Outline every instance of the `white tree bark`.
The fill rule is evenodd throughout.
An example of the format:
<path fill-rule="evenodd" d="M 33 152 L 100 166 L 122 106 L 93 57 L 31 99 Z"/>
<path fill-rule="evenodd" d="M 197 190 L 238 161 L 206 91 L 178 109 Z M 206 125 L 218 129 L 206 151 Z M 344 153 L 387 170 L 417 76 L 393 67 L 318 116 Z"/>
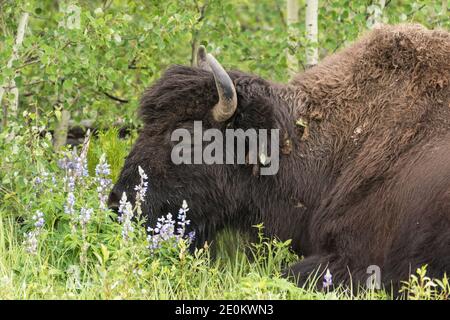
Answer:
<path fill-rule="evenodd" d="M 53 138 L 53 145 L 56 150 L 60 150 L 62 146 L 64 146 L 67 142 L 67 138 L 69 127 L 69 123 L 71 115 L 69 111 L 64 109 L 61 112 L 61 118 L 56 127 L 55 130 Z"/>
<path fill-rule="evenodd" d="M 313 66 L 318 63 L 318 46 L 317 48 L 318 40 L 318 0 L 306 0 L 306 17 L 305 21 L 306 25 L 306 37 L 307 41 L 306 54 L 306 65 L 308 68 Z"/>
<path fill-rule="evenodd" d="M 69 110 L 64 109 L 63 101 L 64 97 L 62 90 L 64 90 L 61 83 L 61 87 L 58 92 L 58 97 L 56 103 L 56 105 L 61 107 L 61 116 L 58 122 L 53 135 L 53 146 L 55 150 L 59 150 L 67 143 L 67 139 L 69 127 L 69 122 L 71 118 L 71 114 Z M 72 14 L 78 10 L 76 6 L 71 6 L 65 7 L 63 1 L 58 1 L 59 10 L 63 13 L 63 19 L 60 23 L 60 26 L 64 28 L 71 29 L 77 26 L 72 16 L 71 20 L 67 20 L 67 15 L 71 13 Z"/>
<path fill-rule="evenodd" d="M 384 0 L 378 0 L 371 5 L 367 7 L 367 12 L 369 15 L 368 20 L 367 18 L 366 24 L 369 29 L 372 29 L 383 23 L 383 9 L 384 11 L 386 1 Z"/>
<path fill-rule="evenodd" d="M 297 45 L 297 43 L 293 43 L 295 42 L 290 39 L 297 39 L 298 30 L 292 25 L 299 22 L 299 17 L 298 13 L 299 7 L 298 0 L 287 0 L 286 4 L 287 4 L 287 16 L 288 35 L 289 39 L 288 40 L 288 44 L 291 48 Z M 299 68 L 299 64 L 296 56 L 291 54 L 288 49 L 286 54 L 287 60 L 287 66 L 290 77 L 294 76 L 298 72 Z"/>
<path fill-rule="evenodd" d="M 14 61 L 18 59 L 18 52 L 22 44 L 24 37 L 26 29 L 27 24 L 29 19 L 29 13 L 25 11 L 22 15 L 20 19 L 16 37 L 15 43 L 13 47 L 12 55 L 7 64 L 7 68 L 12 68 Z M 6 105 L 2 105 L 3 97 L 7 87 L 10 89 L 14 96 L 13 105 L 12 103 L 11 109 L 12 115 L 16 117 L 19 103 L 19 89 L 16 87 L 15 76 L 10 81 L 3 84 L 0 88 L 0 103 L 3 107 L 3 116 L 6 118 L 2 120 L 5 125 L 6 121 L 7 113 Z"/>

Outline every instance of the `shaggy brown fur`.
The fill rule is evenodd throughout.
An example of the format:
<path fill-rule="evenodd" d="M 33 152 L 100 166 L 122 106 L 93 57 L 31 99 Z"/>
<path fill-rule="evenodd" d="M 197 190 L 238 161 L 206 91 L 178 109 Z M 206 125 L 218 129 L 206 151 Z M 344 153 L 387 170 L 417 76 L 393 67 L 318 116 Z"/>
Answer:
<path fill-rule="evenodd" d="M 160 215 L 179 206 L 184 198 L 191 206 L 190 217 L 198 236 L 198 244 L 213 239 L 218 230 L 228 225 L 248 231 L 254 223 L 264 222 L 266 232 L 282 239 L 292 239 L 293 249 L 306 257 L 288 270 L 302 283 L 311 272 L 321 270 L 327 265 L 337 282 L 349 282 L 350 276 L 354 282 L 366 283 L 368 265 L 380 265 L 383 283 L 397 283 L 419 266 L 427 263 L 430 276 L 439 277 L 450 270 L 450 33 L 443 31 L 429 31 L 418 25 L 382 26 L 369 33 L 354 45 L 326 59 L 319 65 L 299 75 L 288 85 L 273 84 L 255 76 L 235 71 L 229 72 L 238 93 L 238 110 L 227 123 L 216 123 L 209 112 L 218 100 L 212 73 L 194 68 L 176 66 L 169 69 L 162 78 L 143 95 L 141 111 L 145 126 L 127 160 L 119 181 L 111 192 L 110 203 L 116 202 L 123 191 L 133 194 L 132 186 L 138 184 L 137 165 L 143 166 L 150 178 L 150 188 L 145 205 L 151 224 Z M 204 128 L 279 128 L 283 139 L 279 173 L 274 176 L 257 176 L 252 166 L 217 165 L 175 166 L 170 159 L 171 148 L 170 135 L 174 128 L 192 128 L 193 120 L 202 120 Z M 295 124 L 300 118 L 307 128 Z"/>

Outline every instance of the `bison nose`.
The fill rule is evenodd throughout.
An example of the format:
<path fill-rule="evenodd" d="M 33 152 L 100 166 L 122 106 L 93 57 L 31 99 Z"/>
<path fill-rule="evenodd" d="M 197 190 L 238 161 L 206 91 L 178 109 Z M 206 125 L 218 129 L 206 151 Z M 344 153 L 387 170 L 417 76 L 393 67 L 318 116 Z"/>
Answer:
<path fill-rule="evenodd" d="M 114 190 L 112 190 L 108 198 L 107 204 L 109 209 L 110 209 L 115 212 L 118 213 L 120 202 L 120 198 L 118 193 Z"/>

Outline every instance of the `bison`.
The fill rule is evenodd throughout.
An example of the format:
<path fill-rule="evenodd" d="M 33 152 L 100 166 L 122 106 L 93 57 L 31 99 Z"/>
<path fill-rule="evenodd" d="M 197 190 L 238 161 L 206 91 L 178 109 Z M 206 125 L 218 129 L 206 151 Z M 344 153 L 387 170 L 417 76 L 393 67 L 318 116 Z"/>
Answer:
<path fill-rule="evenodd" d="M 429 30 L 419 25 L 400 25 L 396 26 L 381 26 L 371 31 L 351 46 L 327 58 L 318 65 L 296 76 L 287 84 L 277 84 L 241 71 L 225 71 L 212 55 L 207 55 L 202 47 L 199 51 L 198 67 L 172 66 L 143 94 L 139 114 L 144 124 L 109 198 L 111 208 L 116 208 L 123 192 L 133 195 L 133 187 L 139 183 L 138 166 L 142 167 L 149 177 L 149 188 L 143 208 L 151 225 L 159 214 L 176 210 L 185 198 L 190 205 L 191 228 L 197 233 L 197 245 L 212 241 L 220 229 L 229 227 L 246 232 L 252 229 L 252 225 L 263 222 L 268 236 L 292 240 L 292 249 L 304 258 L 288 268 L 285 273 L 293 276 L 300 285 L 313 273 L 330 269 L 334 283 L 366 283 L 368 266 L 379 266 L 383 285 L 397 284 L 418 267 L 427 264 L 430 277 L 441 277 L 450 270 L 450 33 L 442 30 Z M 276 175 L 257 175 L 263 164 L 175 164 L 170 160 L 174 144 L 170 135 L 177 127 L 192 131 L 194 121 L 202 121 L 203 128 L 215 128 L 222 132 L 228 128 L 279 128 L 279 169 Z"/>

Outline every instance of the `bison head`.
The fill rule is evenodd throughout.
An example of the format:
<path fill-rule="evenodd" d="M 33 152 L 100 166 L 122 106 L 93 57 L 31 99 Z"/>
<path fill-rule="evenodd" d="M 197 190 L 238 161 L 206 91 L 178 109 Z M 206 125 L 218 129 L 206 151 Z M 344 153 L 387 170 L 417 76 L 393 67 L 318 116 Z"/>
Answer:
<path fill-rule="evenodd" d="M 293 134 L 294 127 L 286 125 L 290 120 L 290 110 L 282 94 L 287 88 L 266 81 L 258 77 L 237 71 L 226 72 L 213 56 L 209 54 L 201 47 L 198 53 L 198 67 L 173 66 L 152 86 L 143 95 L 139 114 L 144 122 L 144 126 L 131 152 L 127 158 L 122 172 L 109 197 L 110 208 L 117 209 L 121 196 L 125 192 L 130 200 L 135 198 L 134 186 L 139 184 L 140 179 L 138 168 L 142 167 L 149 179 L 148 189 L 142 208 L 148 219 L 148 224 L 154 224 L 158 217 L 169 212 L 175 213 L 185 199 L 190 207 L 189 218 L 199 244 L 211 239 L 217 230 L 228 225 L 244 228 L 261 221 L 260 203 L 276 202 L 274 191 L 277 187 L 277 176 L 260 176 L 259 171 L 265 163 L 221 164 L 175 164 L 172 158 L 172 152 L 178 142 L 172 139 L 173 132 L 177 129 L 183 129 L 191 133 L 194 140 L 194 122 L 201 121 L 203 131 L 213 129 L 224 134 L 227 129 L 241 129 L 245 132 L 249 129 L 280 129 L 279 137 L 285 139 Z M 268 145 L 268 152 L 273 152 Z M 281 167 L 283 159 L 279 159 Z M 247 159 L 249 150 L 247 145 Z"/>

